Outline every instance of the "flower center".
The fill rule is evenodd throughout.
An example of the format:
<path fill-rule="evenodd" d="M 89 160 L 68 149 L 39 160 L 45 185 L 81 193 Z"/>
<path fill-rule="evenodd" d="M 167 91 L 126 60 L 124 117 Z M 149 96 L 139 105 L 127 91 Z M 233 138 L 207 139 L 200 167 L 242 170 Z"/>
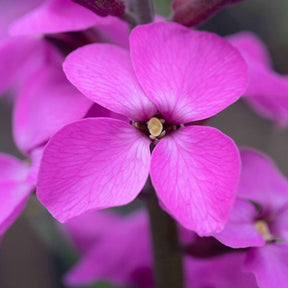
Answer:
<path fill-rule="evenodd" d="M 262 235 L 266 242 L 270 242 L 275 240 L 275 238 L 271 233 L 267 222 L 263 220 L 258 220 L 254 222 L 254 225 L 257 231 Z"/>
<path fill-rule="evenodd" d="M 149 137 L 153 140 L 154 140 L 158 137 L 160 139 L 165 136 L 166 132 L 165 129 L 163 132 L 163 125 L 165 122 L 165 120 L 163 119 L 159 119 L 155 117 L 152 117 L 147 123 L 147 127 L 150 134 Z"/>
<path fill-rule="evenodd" d="M 156 114 L 145 123 L 133 121 L 130 122 L 133 126 L 147 134 L 151 140 L 162 139 L 166 134 L 176 130 L 182 125 L 168 124 L 163 118 L 161 114 Z"/>

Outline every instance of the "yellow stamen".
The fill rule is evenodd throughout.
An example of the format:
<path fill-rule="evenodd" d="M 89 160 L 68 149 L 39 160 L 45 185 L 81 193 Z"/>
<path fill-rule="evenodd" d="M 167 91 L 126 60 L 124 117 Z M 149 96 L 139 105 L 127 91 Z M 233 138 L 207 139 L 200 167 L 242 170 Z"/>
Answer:
<path fill-rule="evenodd" d="M 160 136 L 163 130 L 163 125 L 161 120 L 155 117 L 152 117 L 147 123 L 147 127 L 149 131 L 149 132 L 153 138 Z"/>
<path fill-rule="evenodd" d="M 266 221 L 262 220 L 257 220 L 254 224 L 255 227 L 261 235 L 262 235 L 266 242 L 270 242 L 274 240 L 275 239 L 273 235 L 271 234 L 270 230 Z"/>

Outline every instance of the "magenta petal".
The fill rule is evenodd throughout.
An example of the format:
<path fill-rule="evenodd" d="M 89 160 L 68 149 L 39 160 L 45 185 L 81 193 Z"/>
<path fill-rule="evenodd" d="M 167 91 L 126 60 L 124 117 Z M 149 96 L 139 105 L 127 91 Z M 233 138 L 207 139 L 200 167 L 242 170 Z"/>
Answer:
<path fill-rule="evenodd" d="M 29 194 L 32 192 L 33 188 L 32 186 L 24 182 L 10 181 L 12 182 L 0 182 L 0 234 L 3 234 L 15 220 L 19 215 L 23 209 L 27 201 Z"/>
<path fill-rule="evenodd" d="M 253 109 L 261 116 L 269 119 L 276 122 L 281 126 L 288 127 L 288 78 L 285 76 L 279 75 L 273 71 L 269 70 L 265 67 L 258 65 L 252 65 L 252 62 L 249 66 L 250 81 L 244 98 Z"/>
<path fill-rule="evenodd" d="M 245 63 L 237 50 L 230 45 L 227 41 L 212 33 L 193 31 L 174 23 L 156 23 L 136 27 L 132 32 L 130 37 L 131 57 L 136 75 L 146 94 L 157 107 L 166 119 L 175 123 L 184 123 L 207 118 L 219 112 L 237 100 L 245 91 L 247 84 L 247 68 Z"/>
<path fill-rule="evenodd" d="M 10 85 L 15 84 L 23 83 L 26 79 L 30 77 L 32 73 L 42 65 L 48 53 L 50 53 L 52 49 L 50 45 L 46 42 L 41 39 L 37 39 L 26 37 L 15 37 L 1 43 L 0 48 L 0 80 L 0 96 Z"/>
<path fill-rule="evenodd" d="M 288 246 L 283 244 L 268 244 L 263 247 L 259 248 L 254 248 L 249 250 L 245 264 L 245 269 L 250 272 L 254 273 L 258 284 L 260 288 L 287 288 L 288 262 Z"/>
<path fill-rule="evenodd" d="M 40 34 L 55 33 L 71 31 L 76 31 L 85 29 L 90 27 L 94 25 L 98 22 L 106 22 L 111 20 L 107 19 L 104 19 L 96 15 L 92 12 L 85 8 L 75 3 L 70 0 L 46 0 L 42 5 L 32 11 L 21 18 L 12 25 L 10 31 L 11 35 L 19 35 Z"/>
<path fill-rule="evenodd" d="M 229 42 L 239 50 L 246 61 L 248 66 L 249 76 L 249 83 L 245 95 L 245 99 L 252 108 L 261 116 L 269 119 L 277 123 L 282 126 L 288 126 L 288 101 L 287 97 L 288 91 L 288 80 L 286 76 L 279 75 L 271 70 L 271 61 L 267 49 L 258 37 L 250 32 L 243 32 L 238 34 L 228 37 Z"/>
<path fill-rule="evenodd" d="M 243 270 L 243 266 L 246 254 L 245 252 L 238 252 L 234 251 L 236 252 L 226 254 L 219 256 L 203 259 L 195 259 L 191 257 L 186 257 L 185 262 L 185 268 L 186 282 L 187 288 L 258 288 L 253 274 L 249 273 L 245 273 Z"/>
<path fill-rule="evenodd" d="M 149 139 L 144 137 L 139 131 L 127 123 L 118 120 L 106 118 L 92 118 L 78 121 L 66 126 L 53 136 L 44 151 L 38 178 L 37 194 L 40 201 L 50 212 L 56 218 L 62 222 L 94 209 L 100 209 L 127 204 L 135 198 L 143 187 L 148 177 L 150 162 Z"/>
<path fill-rule="evenodd" d="M 32 150 L 30 154 L 31 163 L 28 177 L 27 178 L 27 182 L 33 184 L 35 187 L 37 182 L 39 170 L 40 168 L 40 164 L 44 148 L 44 146 L 40 146 L 42 147 L 38 147 Z"/>
<path fill-rule="evenodd" d="M 253 32 L 244 31 L 227 37 L 227 39 L 232 45 L 238 49 L 248 64 L 248 66 L 250 66 L 252 61 L 252 63 L 257 63 L 262 66 L 271 67 L 271 62 L 268 50 L 267 49 L 263 43 L 258 37 L 257 35 L 252 33 Z"/>
<path fill-rule="evenodd" d="M 13 157 L 9 155 L 4 154 L 0 154 L 0 234 L 4 233 L 19 215 L 24 207 L 30 193 L 33 189 L 33 186 L 26 183 L 26 179 L 29 172 L 29 168 L 28 164 Z"/>
<path fill-rule="evenodd" d="M 228 137 L 216 129 L 209 127 L 191 126 L 189 127 L 181 128 L 173 134 L 161 140 L 153 152 L 151 162 L 151 178 L 157 194 L 172 216 L 182 224 L 185 228 L 193 230 L 201 236 L 208 235 L 222 230 L 225 223 L 228 219 L 232 207 L 236 192 L 236 186 L 239 180 L 240 164 L 239 153 L 233 141 Z"/>
<path fill-rule="evenodd" d="M 266 211 L 271 212 L 276 211 L 283 206 L 287 202 L 288 194 L 288 183 L 285 177 L 281 173 L 271 159 L 259 152 L 249 149 L 242 149 L 240 153 L 242 162 L 242 170 L 239 185 L 238 196 L 245 199 L 253 200 L 262 206 Z"/>
<path fill-rule="evenodd" d="M 129 52 L 122 48 L 116 46 L 105 44 L 96 44 L 83 47 L 70 54 L 66 59 L 64 66 L 64 70 L 69 80 L 84 94 L 92 100 L 110 110 L 124 115 L 133 120 L 144 121 L 148 119 L 156 113 L 156 109 L 153 103 L 146 97 L 138 83 L 133 70 L 130 59 Z"/>
<path fill-rule="evenodd" d="M 254 225 L 254 222 L 257 216 L 257 212 L 256 208 L 253 204 L 243 200 L 236 200 L 232 211 L 228 221 L 225 226 L 224 230 L 218 233 L 213 236 L 225 245 L 234 248 L 241 248 L 257 246 L 263 246 L 265 243 L 263 236 L 257 231 Z"/>
<path fill-rule="evenodd" d="M 108 228 L 110 228 L 110 233 L 104 232 L 102 239 L 96 242 L 92 248 L 86 253 L 78 264 L 66 275 L 65 280 L 66 284 L 76 286 L 90 284 L 94 282 L 104 280 L 120 285 L 138 284 L 132 277 L 137 270 L 147 268 L 151 269 L 152 263 L 149 229 L 147 214 L 140 211 L 124 217 L 119 217 L 118 221 Z"/>
<path fill-rule="evenodd" d="M 98 241 L 102 241 L 107 235 L 111 233 L 111 230 L 114 230 L 121 222 L 119 218 L 115 213 L 107 212 L 108 211 L 102 212 L 96 212 L 84 214 L 69 221 L 63 225 L 61 225 L 66 233 L 71 239 L 73 243 L 76 247 L 82 254 L 88 252 Z"/>
<path fill-rule="evenodd" d="M 29 167 L 28 163 L 27 163 L 7 154 L 0 153 L 0 182 L 18 182 L 25 181 L 28 175 L 29 171 Z"/>
<path fill-rule="evenodd" d="M 4 39 L 8 37 L 8 29 L 11 23 L 21 16 L 39 5 L 43 0 L 12 0 L 14 1 L 6 0 L 1 0 L 0 3 L 0 9 L 1 13 L 0 22 L 0 40 Z"/>
<path fill-rule="evenodd" d="M 14 138 L 17 145 L 22 151 L 26 152 L 43 143 L 49 140 L 50 137 L 66 124 L 84 117 L 92 103 L 76 89 L 67 80 L 60 66 L 50 63 L 33 74 L 23 87 L 19 96 L 16 101 L 14 113 Z M 37 76 L 37 81 L 34 80 Z"/>

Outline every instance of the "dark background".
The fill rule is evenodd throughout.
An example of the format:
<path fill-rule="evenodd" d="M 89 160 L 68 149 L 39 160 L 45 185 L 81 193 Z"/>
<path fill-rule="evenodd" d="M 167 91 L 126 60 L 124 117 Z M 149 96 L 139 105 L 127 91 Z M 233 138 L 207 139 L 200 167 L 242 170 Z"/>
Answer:
<path fill-rule="evenodd" d="M 8 231 L 3 238 L 0 248 L 0 288 L 58 288 L 63 287 L 61 283 L 61 276 L 72 264 L 76 259 L 74 254 L 65 240 L 58 232 L 56 223 L 40 205 L 34 196 L 30 201 L 23 214 Z M 201 28 L 218 33 L 223 36 L 243 30 L 248 30 L 256 32 L 266 44 L 271 54 L 276 69 L 279 73 L 288 74 L 288 0 L 247 0 L 232 7 L 227 8 L 220 12 Z M 255 115 L 244 102 L 238 101 L 211 120 L 210 124 L 218 128 L 235 140 L 238 145 L 245 146 L 252 146 L 265 152 L 272 157 L 284 174 L 288 177 L 288 131 L 277 127 L 272 123 Z M 0 152 L 10 153 L 19 157 L 23 157 L 17 150 L 13 144 L 11 133 L 11 104 L 6 99 L 0 99 Z M 159 13 L 169 15 L 170 1 L 161 0 L 155 0 L 155 7 Z M 100 285 L 99 287 L 108 287 Z"/>

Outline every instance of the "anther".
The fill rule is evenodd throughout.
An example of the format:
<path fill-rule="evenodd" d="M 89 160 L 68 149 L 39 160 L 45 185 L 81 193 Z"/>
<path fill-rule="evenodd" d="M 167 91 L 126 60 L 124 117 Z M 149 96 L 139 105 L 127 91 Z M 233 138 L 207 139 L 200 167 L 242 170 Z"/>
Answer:
<path fill-rule="evenodd" d="M 147 127 L 150 134 L 149 138 L 150 137 L 153 141 L 154 140 L 162 134 L 163 130 L 163 125 L 165 122 L 165 120 L 163 119 L 159 119 L 155 117 L 152 117 L 147 123 Z M 162 138 L 164 136 L 163 134 Z"/>
<path fill-rule="evenodd" d="M 254 224 L 254 225 L 258 232 L 262 235 L 266 242 L 270 242 L 274 240 L 275 238 L 271 233 L 268 225 L 266 221 L 262 220 L 257 220 Z"/>

